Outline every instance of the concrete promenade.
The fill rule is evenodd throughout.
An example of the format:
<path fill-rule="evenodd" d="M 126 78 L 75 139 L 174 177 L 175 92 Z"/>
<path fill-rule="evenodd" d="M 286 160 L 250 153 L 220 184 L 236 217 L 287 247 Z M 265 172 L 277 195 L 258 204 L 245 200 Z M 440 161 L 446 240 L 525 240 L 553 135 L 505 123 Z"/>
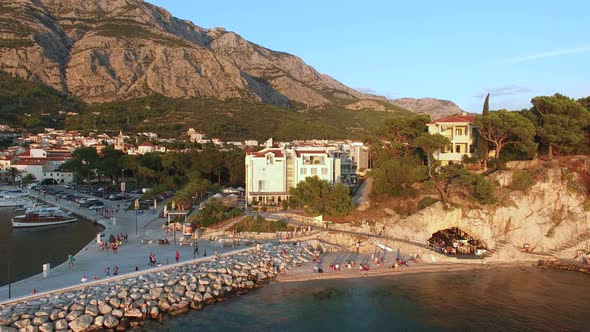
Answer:
<path fill-rule="evenodd" d="M 58 266 L 52 267 L 48 277 L 43 277 L 42 273 L 11 284 L 11 298 L 19 297 L 30 294 L 33 289 L 42 292 L 79 284 L 83 275 L 91 282 L 95 275 L 101 279 L 105 278 L 105 268 L 109 266 L 111 278 L 116 265 L 119 269 L 119 275 L 135 272 L 136 266 L 140 272 L 149 268 L 149 253 L 155 253 L 158 264 L 164 264 L 167 259 L 169 264 L 175 263 L 175 252 L 179 251 L 181 263 L 193 259 L 194 246 L 189 245 L 173 245 L 173 234 L 166 234 L 162 226 L 166 221 L 162 218 L 158 218 L 162 206 L 152 213 L 148 211 L 137 215 L 137 226 L 138 232 L 136 236 L 136 216 L 133 211 L 126 211 L 121 208 L 118 213 L 112 215 L 116 220 L 116 224 L 112 223 L 110 219 L 106 219 L 97 212 L 79 207 L 77 203 L 64 200 L 56 200 L 55 196 L 47 195 L 41 198 L 39 192 L 30 194 L 54 205 L 59 206 L 76 214 L 100 223 L 105 227 L 103 241 L 107 241 L 111 234 L 116 235 L 122 232 L 128 234 L 128 242 L 123 242 L 115 254 L 112 250 L 105 251 L 100 248 L 95 239 L 82 248 L 78 253 L 74 253 L 74 264 L 70 268 L 66 256 L 63 263 Z M 221 253 L 229 251 L 233 248 L 224 248 L 221 244 L 207 240 L 198 240 L 199 257 L 203 257 L 205 250 L 210 257 L 215 251 Z M 0 287 L 0 300 L 8 299 L 8 285 Z M 105 207 L 113 209 L 119 202 L 104 200 Z M 166 238 L 170 241 L 170 245 L 159 245 L 157 240 Z M 142 243 L 143 238 L 153 240 L 151 244 Z M 176 233 L 177 238 L 182 234 Z M 43 232 L 42 227 L 37 230 Z M 75 193 L 83 196 L 91 196 Z"/>

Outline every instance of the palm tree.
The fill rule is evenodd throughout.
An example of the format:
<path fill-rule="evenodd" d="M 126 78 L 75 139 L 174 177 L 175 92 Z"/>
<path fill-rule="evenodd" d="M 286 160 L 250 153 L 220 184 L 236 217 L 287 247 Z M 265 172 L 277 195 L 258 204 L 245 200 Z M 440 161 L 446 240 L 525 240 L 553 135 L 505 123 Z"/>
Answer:
<path fill-rule="evenodd" d="M 20 178 L 23 172 L 18 169 L 13 167 L 10 167 L 8 170 L 8 175 L 12 180 L 12 182 L 13 186 L 16 182 L 16 178 Z"/>
<path fill-rule="evenodd" d="M 33 175 L 29 173 L 30 174 L 26 174 L 23 178 L 22 176 L 21 183 L 23 188 L 27 185 L 35 181 L 36 179 Z"/>

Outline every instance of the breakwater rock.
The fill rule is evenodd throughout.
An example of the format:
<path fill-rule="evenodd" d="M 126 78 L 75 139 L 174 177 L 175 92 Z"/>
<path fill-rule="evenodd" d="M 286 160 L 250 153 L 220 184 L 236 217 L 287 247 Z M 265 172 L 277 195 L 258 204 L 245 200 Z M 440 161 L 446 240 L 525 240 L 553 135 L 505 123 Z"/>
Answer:
<path fill-rule="evenodd" d="M 259 252 L 247 251 L 213 259 L 205 262 L 191 263 L 151 272 L 128 278 L 113 280 L 79 289 L 52 294 L 42 297 L 1 306 L 0 311 L 0 331 L 38 331 L 42 332 L 59 331 L 88 331 L 111 330 L 122 331 L 138 325 L 145 319 L 161 319 L 163 314 L 176 315 L 184 313 L 191 309 L 200 310 L 206 305 L 221 301 L 235 294 L 245 293 L 275 278 L 279 271 L 312 260 L 313 249 L 307 244 L 278 244 L 261 247 Z"/>
<path fill-rule="evenodd" d="M 554 268 L 564 270 L 580 272 L 590 275 L 590 266 L 574 263 L 570 263 L 562 262 L 555 260 L 549 260 L 545 261 L 541 260 L 537 262 L 537 266 L 541 268 Z"/>

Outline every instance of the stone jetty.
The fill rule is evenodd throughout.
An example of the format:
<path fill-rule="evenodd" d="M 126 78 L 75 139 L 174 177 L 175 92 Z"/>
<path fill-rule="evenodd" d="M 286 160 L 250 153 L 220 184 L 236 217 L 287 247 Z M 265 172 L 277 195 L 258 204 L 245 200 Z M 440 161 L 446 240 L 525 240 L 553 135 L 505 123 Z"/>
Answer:
<path fill-rule="evenodd" d="M 205 262 L 189 263 L 164 269 L 154 269 L 137 276 L 112 280 L 60 292 L 6 304 L 0 306 L 0 332 L 17 331 L 45 332 L 56 331 L 93 331 L 112 330 L 122 331 L 140 325 L 143 320 L 148 319 L 161 320 L 163 315 L 179 315 L 191 309 L 199 310 L 207 305 L 222 301 L 236 293 L 240 294 L 261 286 L 265 283 L 276 278 L 279 272 L 312 260 L 314 250 L 306 243 L 284 243 L 261 245 L 259 251 L 251 250 L 221 257 L 217 257 Z"/>
<path fill-rule="evenodd" d="M 536 265 L 541 268 L 554 268 L 564 270 L 580 272 L 587 274 L 590 274 L 590 267 L 586 264 L 582 264 L 578 262 L 564 262 L 557 260 L 539 260 Z"/>

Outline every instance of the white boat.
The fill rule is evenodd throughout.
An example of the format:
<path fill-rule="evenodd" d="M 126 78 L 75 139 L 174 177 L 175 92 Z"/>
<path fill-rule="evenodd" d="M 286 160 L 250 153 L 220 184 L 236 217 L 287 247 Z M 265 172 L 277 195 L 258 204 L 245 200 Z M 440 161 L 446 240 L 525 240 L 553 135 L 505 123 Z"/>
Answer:
<path fill-rule="evenodd" d="M 29 202 L 28 193 L 23 192 L 20 190 L 11 190 L 5 191 L 0 192 L 0 207 L 10 207 L 21 206 Z"/>
<path fill-rule="evenodd" d="M 63 214 L 70 214 L 68 213 L 63 211 L 58 207 L 46 205 L 39 205 L 32 207 L 26 208 L 25 213 L 25 214 L 29 213 L 44 212 L 60 212 Z"/>
<path fill-rule="evenodd" d="M 12 224 L 14 228 L 35 227 L 57 225 L 69 223 L 76 221 L 76 218 L 70 214 L 62 211 L 56 211 L 42 212 L 37 212 L 27 213 L 23 215 L 16 216 L 12 218 Z"/>

